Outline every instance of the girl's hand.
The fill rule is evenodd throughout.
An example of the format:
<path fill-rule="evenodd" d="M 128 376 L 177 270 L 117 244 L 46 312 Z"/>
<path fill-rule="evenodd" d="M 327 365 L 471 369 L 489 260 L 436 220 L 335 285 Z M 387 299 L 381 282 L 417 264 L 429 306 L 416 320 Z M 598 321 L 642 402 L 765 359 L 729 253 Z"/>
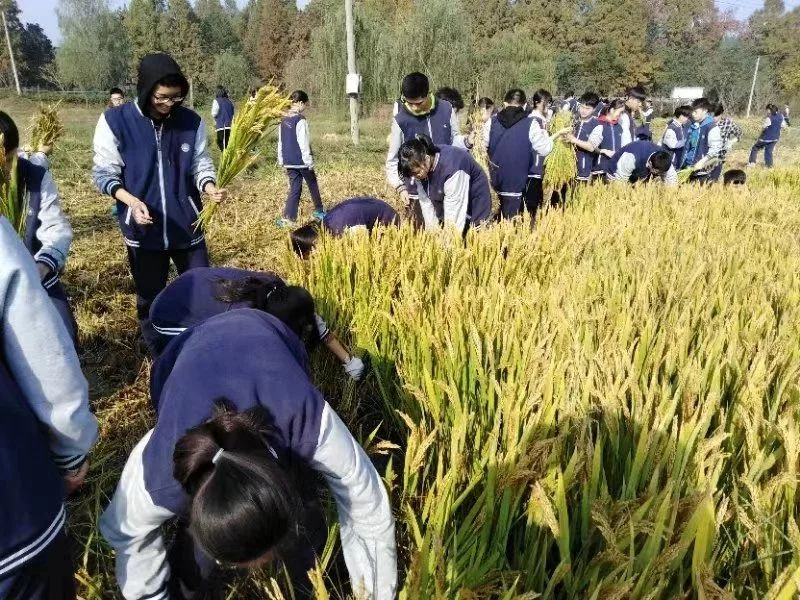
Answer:
<path fill-rule="evenodd" d="M 153 220 L 145 203 L 139 200 L 131 206 L 131 214 L 135 222 L 139 225 L 152 225 Z"/>
<path fill-rule="evenodd" d="M 205 192 L 209 197 L 213 201 L 218 203 L 222 202 L 226 200 L 228 196 L 227 190 L 224 188 L 218 189 L 214 183 L 208 183 L 205 187 Z"/>

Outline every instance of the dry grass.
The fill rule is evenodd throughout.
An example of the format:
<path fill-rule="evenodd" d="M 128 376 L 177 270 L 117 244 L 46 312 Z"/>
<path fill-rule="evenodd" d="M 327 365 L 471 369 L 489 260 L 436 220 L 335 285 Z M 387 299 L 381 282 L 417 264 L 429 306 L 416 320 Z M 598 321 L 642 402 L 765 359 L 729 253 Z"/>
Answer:
<path fill-rule="evenodd" d="M 132 286 L 117 225 L 109 213 L 111 202 L 94 190 L 89 177 L 91 158 L 90 144 L 93 127 L 102 108 L 62 106 L 60 111 L 67 131 L 51 167 L 75 230 L 75 240 L 65 280 L 81 329 L 81 360 L 90 384 L 92 405 L 101 422 L 101 439 L 93 455 L 91 475 L 79 496 L 70 502 L 70 532 L 75 539 L 79 565 L 80 594 L 84 598 L 114 598 L 113 563 L 108 548 L 96 534 L 96 518 L 112 492 L 124 461 L 135 442 L 153 424 L 147 391 L 150 364 L 139 341 Z M 271 224 L 280 215 L 286 190 L 285 174 L 270 164 L 275 154 L 270 148 L 261 164 L 237 185 L 234 202 L 223 206 L 208 234 L 212 263 L 285 272 L 295 268 L 287 251 L 286 235 Z M 383 180 L 382 166 L 387 120 L 367 121 L 362 129 L 363 147 L 355 152 L 347 147 L 347 125 L 345 115 L 332 118 L 311 114 L 310 118 L 323 200 L 328 205 L 351 195 L 368 194 L 391 198 Z M 318 372 L 332 375 L 328 378 L 318 377 L 326 395 L 338 404 L 363 439 L 371 431 L 382 410 L 374 384 L 356 393 L 328 363 L 318 360 Z M 741 227 L 766 231 L 783 228 L 781 214 L 769 206 L 779 184 L 777 174 L 758 170 L 751 175 L 763 194 L 750 194 L 739 200 L 757 204 Z M 0 99 L 0 107 L 24 124 L 37 107 L 34 102 Z M 800 145 L 797 131 L 791 130 L 776 150 L 777 161 L 798 164 L 800 159 L 792 149 Z M 231 596 L 238 598 L 264 598 L 268 584 L 262 578 L 240 583 Z M 749 144 L 743 141 L 730 158 L 730 166 L 744 165 Z M 543 268 L 558 249 L 531 245 Z M 617 226 L 604 210 L 598 210 L 598 218 L 612 230 Z M 311 206 L 304 196 L 303 215 L 310 218 Z M 693 194 L 685 192 L 681 196 L 685 202 Z M 647 214 L 638 225 L 647 226 Z M 475 597 L 487 597 L 476 588 Z M 540 518 L 548 523 L 546 510 Z M 398 455 L 396 465 L 402 465 L 402 457 Z M 702 220 L 691 223 L 702 228 Z M 401 553 L 409 551 L 405 541 Z M 571 234 L 564 228 L 565 240 Z M 796 170 L 785 176 L 796 177 Z M 788 198 L 779 206 L 788 206 Z"/>

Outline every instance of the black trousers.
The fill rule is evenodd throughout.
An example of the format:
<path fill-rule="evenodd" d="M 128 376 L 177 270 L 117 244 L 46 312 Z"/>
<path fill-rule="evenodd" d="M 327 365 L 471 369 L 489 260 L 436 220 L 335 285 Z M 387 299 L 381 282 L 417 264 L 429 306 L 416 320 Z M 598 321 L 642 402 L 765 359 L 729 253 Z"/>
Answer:
<path fill-rule="evenodd" d="M 185 250 L 168 250 L 164 251 L 140 249 L 128 247 L 128 260 L 137 295 L 137 314 L 144 340 L 151 354 L 155 357 L 160 353 L 161 347 L 160 337 L 153 327 L 149 315 L 150 307 L 155 298 L 166 286 L 168 280 L 170 263 L 174 263 L 179 274 L 193 268 L 210 266 L 206 245 L 203 241 L 195 247 Z"/>
<path fill-rule="evenodd" d="M 535 218 L 536 214 L 542 206 L 544 197 L 543 182 L 541 178 L 528 177 L 528 181 L 524 196 L 524 202 L 525 210 L 530 214 L 532 218 Z"/>
<path fill-rule="evenodd" d="M 65 534 L 62 530 L 54 539 L 46 549 L 8 576 L 0 580 L 0 600 L 74 600 L 76 595 L 73 565 Z"/>
<path fill-rule="evenodd" d="M 224 150 L 227 146 L 229 142 L 231 129 L 227 129 L 221 129 L 216 131 L 216 139 L 217 145 L 220 151 Z"/>

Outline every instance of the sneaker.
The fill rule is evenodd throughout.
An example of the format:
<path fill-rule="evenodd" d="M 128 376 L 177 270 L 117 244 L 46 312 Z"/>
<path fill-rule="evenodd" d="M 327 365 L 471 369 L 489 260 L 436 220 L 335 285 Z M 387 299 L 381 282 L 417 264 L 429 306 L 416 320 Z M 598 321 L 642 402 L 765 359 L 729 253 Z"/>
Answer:
<path fill-rule="evenodd" d="M 276 220 L 275 223 L 279 228 L 291 228 L 295 227 L 294 221 L 281 217 Z"/>
<path fill-rule="evenodd" d="M 323 210 L 315 210 L 312 214 L 313 218 L 317 220 L 321 221 L 327 216 L 327 212 Z"/>

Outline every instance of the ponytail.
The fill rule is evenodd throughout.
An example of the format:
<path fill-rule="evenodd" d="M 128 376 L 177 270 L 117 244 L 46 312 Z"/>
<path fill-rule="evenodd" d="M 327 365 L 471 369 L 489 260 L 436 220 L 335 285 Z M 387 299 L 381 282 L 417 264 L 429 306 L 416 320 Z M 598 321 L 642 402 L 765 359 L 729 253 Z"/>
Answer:
<path fill-rule="evenodd" d="M 173 475 L 190 497 L 190 532 L 197 543 L 213 558 L 222 563 L 239 565 L 255 561 L 263 557 L 297 526 L 296 518 L 301 502 L 296 483 L 273 454 L 267 436 L 269 430 L 262 408 L 236 413 L 220 405 L 208 421 L 188 431 L 176 444 L 173 456 Z"/>

